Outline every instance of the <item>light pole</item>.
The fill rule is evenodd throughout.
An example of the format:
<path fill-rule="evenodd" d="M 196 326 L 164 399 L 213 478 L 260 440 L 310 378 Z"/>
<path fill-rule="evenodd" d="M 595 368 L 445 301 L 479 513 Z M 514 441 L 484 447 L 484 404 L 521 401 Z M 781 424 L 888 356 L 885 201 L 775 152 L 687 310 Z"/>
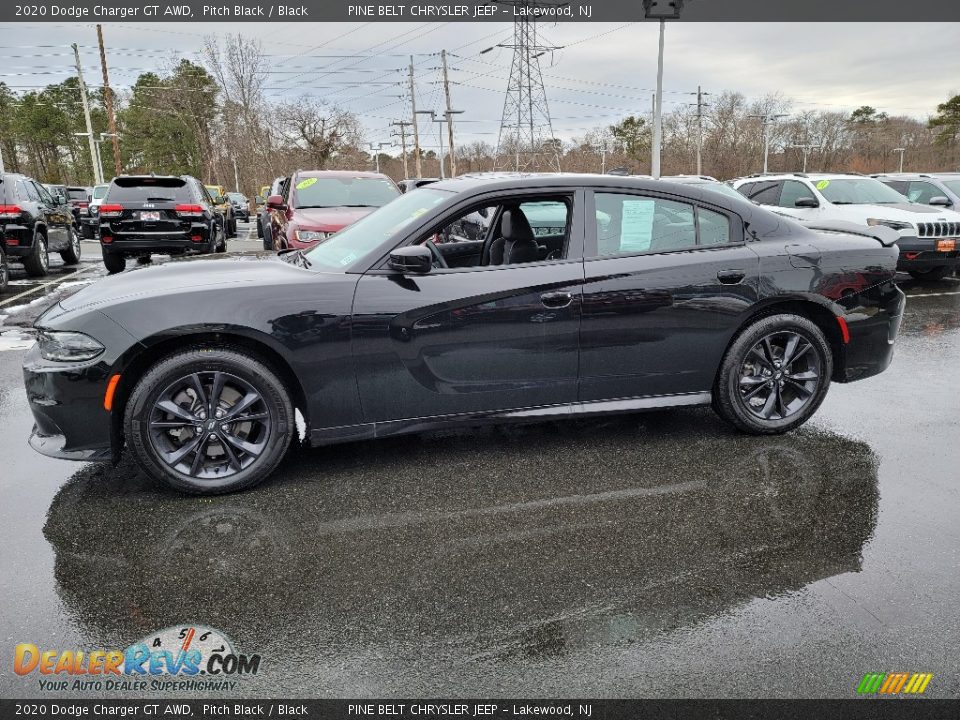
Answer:
<path fill-rule="evenodd" d="M 643 0 L 645 19 L 654 19 L 659 20 L 659 33 L 657 79 L 654 107 L 651 167 L 651 173 L 654 179 L 660 179 L 661 175 L 662 125 L 662 92 L 664 53 L 665 24 L 667 19 L 678 19 L 683 5 L 683 0 Z"/>
<path fill-rule="evenodd" d="M 749 117 L 762 119 L 763 123 L 764 137 L 764 157 L 763 172 L 765 175 L 768 171 L 768 162 L 770 138 L 770 128 L 775 120 L 780 118 L 787 117 L 787 114 L 772 114 L 769 113 L 761 115 L 749 115 Z"/>
<path fill-rule="evenodd" d="M 374 155 L 376 172 L 379 174 L 380 172 L 380 167 L 379 158 L 380 150 L 385 147 L 389 147 L 393 146 L 393 143 L 381 142 L 377 144 L 372 143 L 368 143 L 369 146 Z"/>
<path fill-rule="evenodd" d="M 790 146 L 793 148 L 802 150 L 802 172 L 806 173 L 807 169 L 807 163 L 809 154 L 814 150 L 819 150 L 820 146 L 809 144 L 798 144 Z"/>
<path fill-rule="evenodd" d="M 893 148 L 893 152 L 897 152 L 900 156 L 899 161 L 899 172 L 902 173 L 903 171 L 904 155 L 906 147 Z"/>

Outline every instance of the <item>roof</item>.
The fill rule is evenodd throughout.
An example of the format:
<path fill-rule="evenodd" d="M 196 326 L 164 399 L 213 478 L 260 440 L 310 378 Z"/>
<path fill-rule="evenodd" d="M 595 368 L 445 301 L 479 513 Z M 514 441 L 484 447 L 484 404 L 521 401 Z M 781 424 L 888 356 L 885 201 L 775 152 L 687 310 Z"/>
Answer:
<path fill-rule="evenodd" d="M 960 173 L 956 172 L 931 172 L 927 173 L 911 172 L 905 172 L 903 173 L 884 173 L 872 174 L 871 177 L 887 179 L 899 179 L 903 180 L 914 179 L 955 179 L 960 177 Z"/>
<path fill-rule="evenodd" d="M 858 173 L 846 173 L 810 172 L 806 173 L 796 172 L 786 172 L 782 173 L 775 173 L 757 174 L 733 179 L 729 182 L 739 183 L 749 181 L 775 181 L 791 179 L 804 179 L 813 181 L 820 180 L 831 180 L 865 178 L 872 177 Z"/>
<path fill-rule="evenodd" d="M 292 175 L 310 177 L 334 177 L 355 178 L 368 177 L 381 179 L 389 177 L 385 175 L 386 174 L 367 171 L 333 170 L 304 170 L 300 169 L 295 171 Z"/>
<path fill-rule="evenodd" d="M 505 190 L 521 188 L 568 187 L 573 188 L 583 186 L 602 188 L 622 188 L 626 187 L 644 190 L 658 190 L 676 193 L 679 183 L 666 180 L 655 180 L 642 176 L 626 176 L 585 173 L 479 173 L 462 175 L 454 179 L 446 179 L 430 185 L 431 189 L 435 188 L 455 192 L 461 192 L 482 188 L 493 190 Z"/>

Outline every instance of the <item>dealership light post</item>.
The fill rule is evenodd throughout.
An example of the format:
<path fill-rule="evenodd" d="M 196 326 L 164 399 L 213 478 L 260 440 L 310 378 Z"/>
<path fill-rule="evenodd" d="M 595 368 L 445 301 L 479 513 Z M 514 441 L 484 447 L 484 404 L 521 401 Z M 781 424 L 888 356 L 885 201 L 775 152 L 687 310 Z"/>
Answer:
<path fill-rule="evenodd" d="M 368 144 L 370 148 L 374 155 L 376 172 L 379 174 L 380 172 L 380 164 L 379 159 L 380 151 L 385 147 L 390 147 L 394 146 L 394 143 L 380 142 L 379 144 L 369 143 Z"/>
<path fill-rule="evenodd" d="M 906 148 L 904 147 L 893 148 L 893 152 L 899 153 L 899 172 L 902 173 L 903 171 L 904 155 Z"/>
<path fill-rule="evenodd" d="M 662 91 L 664 52 L 665 20 L 670 19 L 678 19 L 683 5 L 683 0 L 643 0 L 645 19 L 659 19 L 659 38 L 657 80 L 654 108 L 651 168 L 651 173 L 654 179 L 660 179 L 661 175 L 662 123 Z"/>

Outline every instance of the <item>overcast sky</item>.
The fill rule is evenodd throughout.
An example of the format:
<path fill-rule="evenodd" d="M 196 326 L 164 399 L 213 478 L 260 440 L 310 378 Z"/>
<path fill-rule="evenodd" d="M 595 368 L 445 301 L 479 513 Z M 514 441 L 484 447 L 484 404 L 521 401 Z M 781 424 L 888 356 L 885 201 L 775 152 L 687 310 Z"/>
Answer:
<path fill-rule="evenodd" d="M 305 94 L 343 106 L 361 116 L 370 141 L 389 141 L 389 121 L 409 116 L 408 101 L 399 97 L 405 90 L 407 55 L 414 54 L 417 77 L 418 109 L 443 109 L 438 52 L 449 51 L 454 109 L 466 111 L 456 120 L 459 141 L 484 140 L 495 145 L 512 51 L 502 48 L 480 55 L 485 48 L 512 40 L 511 24 L 463 23 L 331 23 L 143 24 L 109 23 L 104 25 L 112 83 L 119 92 L 133 84 L 139 72 L 165 70 L 179 56 L 199 61 L 204 36 L 237 32 L 261 41 L 271 63 L 267 96 L 289 101 Z M 667 26 L 664 87 L 665 110 L 694 101 L 698 84 L 708 93 L 737 89 L 751 99 L 777 92 L 794 101 L 793 110 L 818 109 L 848 111 L 865 103 L 890 113 L 925 118 L 946 98 L 960 91 L 960 24 L 812 24 L 676 23 Z M 565 48 L 540 58 L 556 136 L 566 139 L 633 113 L 648 113 L 656 75 L 657 27 L 653 24 L 540 24 L 541 42 Z M 101 81 L 94 25 L 78 24 L 0 26 L 0 79 L 18 91 L 60 81 L 74 73 L 70 43 L 80 44 L 88 83 Z M 436 147 L 436 130 L 432 128 L 422 144 Z"/>

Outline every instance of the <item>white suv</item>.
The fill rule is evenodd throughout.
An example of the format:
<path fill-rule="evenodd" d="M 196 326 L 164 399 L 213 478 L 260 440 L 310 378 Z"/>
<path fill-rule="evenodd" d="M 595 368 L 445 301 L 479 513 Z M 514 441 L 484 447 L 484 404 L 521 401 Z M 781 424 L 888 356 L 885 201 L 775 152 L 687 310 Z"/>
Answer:
<path fill-rule="evenodd" d="M 732 181 L 733 187 L 751 201 L 808 224 L 820 222 L 844 221 L 866 226 L 885 225 L 900 233 L 898 269 L 906 271 L 916 278 L 934 280 L 942 278 L 953 271 L 957 264 L 960 239 L 960 213 L 942 208 L 910 202 L 906 197 L 874 178 L 853 174 L 788 174 L 753 176 Z"/>

